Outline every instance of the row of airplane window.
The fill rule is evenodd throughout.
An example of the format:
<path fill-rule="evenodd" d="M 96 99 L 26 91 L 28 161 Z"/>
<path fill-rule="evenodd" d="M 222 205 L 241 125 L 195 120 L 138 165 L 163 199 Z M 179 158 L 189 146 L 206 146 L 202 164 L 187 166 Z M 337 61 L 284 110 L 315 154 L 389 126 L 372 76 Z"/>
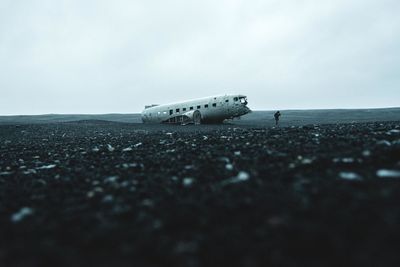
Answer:
<path fill-rule="evenodd" d="M 180 113 L 180 108 L 175 109 L 176 113 Z M 172 115 L 173 115 L 173 110 L 171 110 L 173 109 L 169 110 L 169 114 Z M 208 104 L 204 104 L 204 108 L 208 108 L 209 106 Z M 187 111 L 187 108 L 182 108 L 183 113 L 184 112 Z M 217 106 L 217 103 L 213 103 L 212 106 L 215 107 Z M 199 105 L 198 104 L 197 109 L 201 109 L 201 105 Z M 234 101 L 238 101 L 238 98 L 236 97 L 235 96 Z M 189 110 L 193 110 L 194 108 L 193 106 L 189 108 Z M 165 115 L 168 113 L 165 111 L 163 112 L 162 113 Z M 227 103 L 230 101 L 227 99 L 224 101 Z M 159 114 L 160 116 L 161 112 L 158 112 L 158 116 Z"/>
<path fill-rule="evenodd" d="M 180 108 L 178 108 L 174 111 L 176 111 L 176 113 L 180 113 Z M 208 104 L 204 104 L 204 108 L 208 108 L 209 106 Z M 183 113 L 184 112 L 187 111 L 187 108 L 182 108 Z M 172 109 L 169 112 L 171 116 L 173 114 L 173 110 Z M 215 107 L 217 106 L 217 103 L 213 103 L 212 106 Z M 198 104 L 197 109 L 201 109 L 201 105 L 199 105 Z M 189 110 L 193 110 L 194 108 L 193 106 L 189 108 Z M 229 102 L 228 98 L 227 100 L 226 98 L 225 102 Z M 165 111 L 164 114 L 166 113 Z"/>

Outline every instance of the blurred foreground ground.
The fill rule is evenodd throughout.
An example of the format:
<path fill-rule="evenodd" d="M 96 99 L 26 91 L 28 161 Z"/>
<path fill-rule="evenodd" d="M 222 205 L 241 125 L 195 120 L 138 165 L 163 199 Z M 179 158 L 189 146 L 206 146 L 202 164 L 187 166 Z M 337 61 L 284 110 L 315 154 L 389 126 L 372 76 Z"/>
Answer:
<path fill-rule="evenodd" d="M 268 263 L 281 266 L 398 266 L 400 262 L 400 122 L 360 123 L 263 128 L 249 125 L 227 125 L 173 126 L 130 124 L 99 121 L 25 125 L 0 125 L 0 262 L 1 266 L 219 266 L 267 266 Z"/>

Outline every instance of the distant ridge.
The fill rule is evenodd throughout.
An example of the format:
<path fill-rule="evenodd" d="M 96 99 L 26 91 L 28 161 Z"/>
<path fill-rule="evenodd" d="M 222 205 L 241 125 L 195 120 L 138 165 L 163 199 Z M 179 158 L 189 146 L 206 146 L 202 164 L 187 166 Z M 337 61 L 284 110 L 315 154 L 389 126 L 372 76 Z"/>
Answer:
<path fill-rule="evenodd" d="M 42 115 L 27 115 L 5 116 L 0 116 L 0 124 L 25 124 L 48 123 L 73 122 L 74 121 L 87 121 L 91 120 L 106 121 L 122 122 L 129 123 L 140 123 L 141 121 L 140 114 L 98 114 L 94 115 L 88 114 L 46 114 Z"/>
<path fill-rule="evenodd" d="M 379 108 L 377 109 L 329 109 L 307 110 L 281 110 L 281 126 L 312 124 L 345 123 L 376 121 L 400 121 L 400 108 Z M 139 113 L 132 114 L 100 114 L 96 115 L 82 114 L 56 114 L 34 115 L 0 116 L 0 124 L 26 124 L 49 123 L 97 121 L 107 121 L 127 123 L 141 123 L 141 118 Z M 273 115 L 274 111 L 255 111 L 244 116 L 239 120 L 228 121 L 231 123 L 243 125 L 253 125 L 257 126 L 270 125 L 274 124 Z"/>

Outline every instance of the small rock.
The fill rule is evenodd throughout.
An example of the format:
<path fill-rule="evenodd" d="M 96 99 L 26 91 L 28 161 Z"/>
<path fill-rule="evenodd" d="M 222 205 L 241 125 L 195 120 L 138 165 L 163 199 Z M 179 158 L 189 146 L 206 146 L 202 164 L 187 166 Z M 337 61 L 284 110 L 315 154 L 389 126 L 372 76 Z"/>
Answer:
<path fill-rule="evenodd" d="M 13 214 L 12 213 L 11 220 L 12 222 L 16 223 L 22 220 L 28 216 L 33 214 L 34 212 L 32 208 L 27 207 L 23 207 L 17 212 Z"/>
<path fill-rule="evenodd" d="M 362 156 L 367 157 L 371 156 L 371 151 L 367 150 L 365 150 L 362 152 Z"/>
<path fill-rule="evenodd" d="M 243 171 L 240 171 L 237 176 L 236 178 L 238 182 L 245 181 L 247 181 L 250 177 L 250 176 L 247 172 Z"/>
<path fill-rule="evenodd" d="M 116 148 L 112 147 L 109 143 L 107 146 L 107 148 L 109 152 L 113 152 L 115 149 Z"/>
<path fill-rule="evenodd" d="M 353 163 L 354 161 L 354 159 L 352 158 L 342 158 L 342 162 L 345 163 Z"/>
<path fill-rule="evenodd" d="M 220 157 L 219 156 L 218 161 L 226 162 L 224 163 L 229 163 L 230 161 L 230 159 L 226 157 Z"/>
<path fill-rule="evenodd" d="M 391 146 L 391 143 L 389 141 L 385 140 L 381 140 L 376 143 L 377 145 L 386 146 Z"/>
<path fill-rule="evenodd" d="M 188 165 L 184 166 L 184 168 L 185 170 L 189 170 L 194 169 L 194 166 L 192 165 Z"/>
<path fill-rule="evenodd" d="M 128 148 L 125 148 L 121 151 L 124 152 L 129 152 L 133 150 L 131 147 L 126 147 Z"/>
<path fill-rule="evenodd" d="M 154 202 L 150 199 L 144 199 L 141 204 L 144 206 L 148 207 L 152 207 L 154 206 Z"/>
<path fill-rule="evenodd" d="M 56 165 L 54 164 L 49 164 L 51 165 L 47 165 L 36 168 L 36 169 L 40 169 L 38 170 L 43 169 L 51 169 L 56 167 Z"/>
<path fill-rule="evenodd" d="M 354 161 L 354 159 L 352 158 L 334 158 L 333 161 L 335 163 L 353 163 Z"/>
<path fill-rule="evenodd" d="M 400 178 L 400 171 L 396 170 L 381 169 L 376 172 L 376 175 L 381 178 Z"/>
<path fill-rule="evenodd" d="M 27 175 L 30 174 L 35 174 L 38 172 L 34 169 L 29 169 L 25 171 L 22 173 Z"/>
<path fill-rule="evenodd" d="M 399 135 L 400 134 L 400 130 L 398 129 L 392 129 L 387 132 L 386 133 L 386 134 L 391 135 Z"/>
<path fill-rule="evenodd" d="M 356 173 L 352 172 L 340 172 L 339 175 L 340 178 L 346 180 L 362 180 L 362 177 Z"/>
<path fill-rule="evenodd" d="M 114 197 L 111 195 L 107 195 L 103 197 L 102 202 L 105 203 L 110 203 L 114 201 Z"/>
<path fill-rule="evenodd" d="M 184 178 L 182 182 L 183 186 L 188 187 L 189 187 L 193 184 L 194 180 L 194 179 L 190 177 L 185 177 L 187 178 Z"/>
<path fill-rule="evenodd" d="M 123 181 L 120 185 L 120 186 L 125 188 L 129 186 L 130 184 L 130 182 L 128 181 Z"/>
<path fill-rule="evenodd" d="M 142 145 L 141 141 L 140 143 L 135 144 L 134 147 L 136 148 Z"/>
<path fill-rule="evenodd" d="M 236 156 L 240 156 L 241 155 L 241 151 L 235 151 L 234 154 Z"/>
<path fill-rule="evenodd" d="M 301 163 L 305 165 L 311 164 L 313 161 L 313 160 L 309 158 L 306 158 L 302 159 Z"/>
<path fill-rule="evenodd" d="M 104 182 L 107 183 L 114 183 L 120 178 L 117 176 L 110 176 L 106 178 L 105 178 Z"/>
<path fill-rule="evenodd" d="M 247 172 L 243 171 L 240 171 L 237 176 L 231 178 L 223 181 L 222 184 L 223 186 L 229 184 L 238 183 L 243 182 L 249 180 L 250 176 Z"/>
<path fill-rule="evenodd" d="M 104 191 L 102 187 L 97 186 L 97 188 L 96 186 L 93 190 L 93 192 L 98 193 L 102 193 Z"/>
<path fill-rule="evenodd" d="M 230 171 L 233 170 L 233 165 L 229 163 L 225 165 L 225 168 Z"/>

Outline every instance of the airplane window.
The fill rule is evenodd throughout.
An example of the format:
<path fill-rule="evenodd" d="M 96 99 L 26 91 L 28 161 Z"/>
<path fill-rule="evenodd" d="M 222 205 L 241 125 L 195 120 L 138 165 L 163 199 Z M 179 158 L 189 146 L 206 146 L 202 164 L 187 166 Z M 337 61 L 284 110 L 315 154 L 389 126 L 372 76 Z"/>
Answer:
<path fill-rule="evenodd" d="M 162 114 L 160 113 L 162 112 L 158 112 L 158 115 Z"/>
<path fill-rule="evenodd" d="M 169 113 L 171 116 L 173 114 L 173 110 L 170 110 Z"/>
<path fill-rule="evenodd" d="M 216 103 L 213 103 L 212 106 L 215 107 L 216 107 Z"/>
<path fill-rule="evenodd" d="M 238 101 L 238 98 L 236 97 L 235 96 L 234 101 Z"/>
<path fill-rule="evenodd" d="M 166 110 L 165 112 L 164 110 L 163 114 L 167 114 Z"/>
<path fill-rule="evenodd" d="M 208 104 L 205 104 L 204 107 L 207 108 L 208 108 Z"/>
<path fill-rule="evenodd" d="M 193 107 L 190 107 L 190 110 L 193 110 Z"/>
<path fill-rule="evenodd" d="M 202 107 L 199 105 L 198 104 L 197 109 L 200 109 Z"/>
<path fill-rule="evenodd" d="M 225 102 L 229 102 L 228 98 L 226 101 L 225 99 Z"/>
<path fill-rule="evenodd" d="M 186 108 L 183 108 L 183 111 L 186 111 Z"/>
<path fill-rule="evenodd" d="M 179 113 L 180 111 L 179 107 L 177 110 L 176 108 L 176 113 Z"/>

